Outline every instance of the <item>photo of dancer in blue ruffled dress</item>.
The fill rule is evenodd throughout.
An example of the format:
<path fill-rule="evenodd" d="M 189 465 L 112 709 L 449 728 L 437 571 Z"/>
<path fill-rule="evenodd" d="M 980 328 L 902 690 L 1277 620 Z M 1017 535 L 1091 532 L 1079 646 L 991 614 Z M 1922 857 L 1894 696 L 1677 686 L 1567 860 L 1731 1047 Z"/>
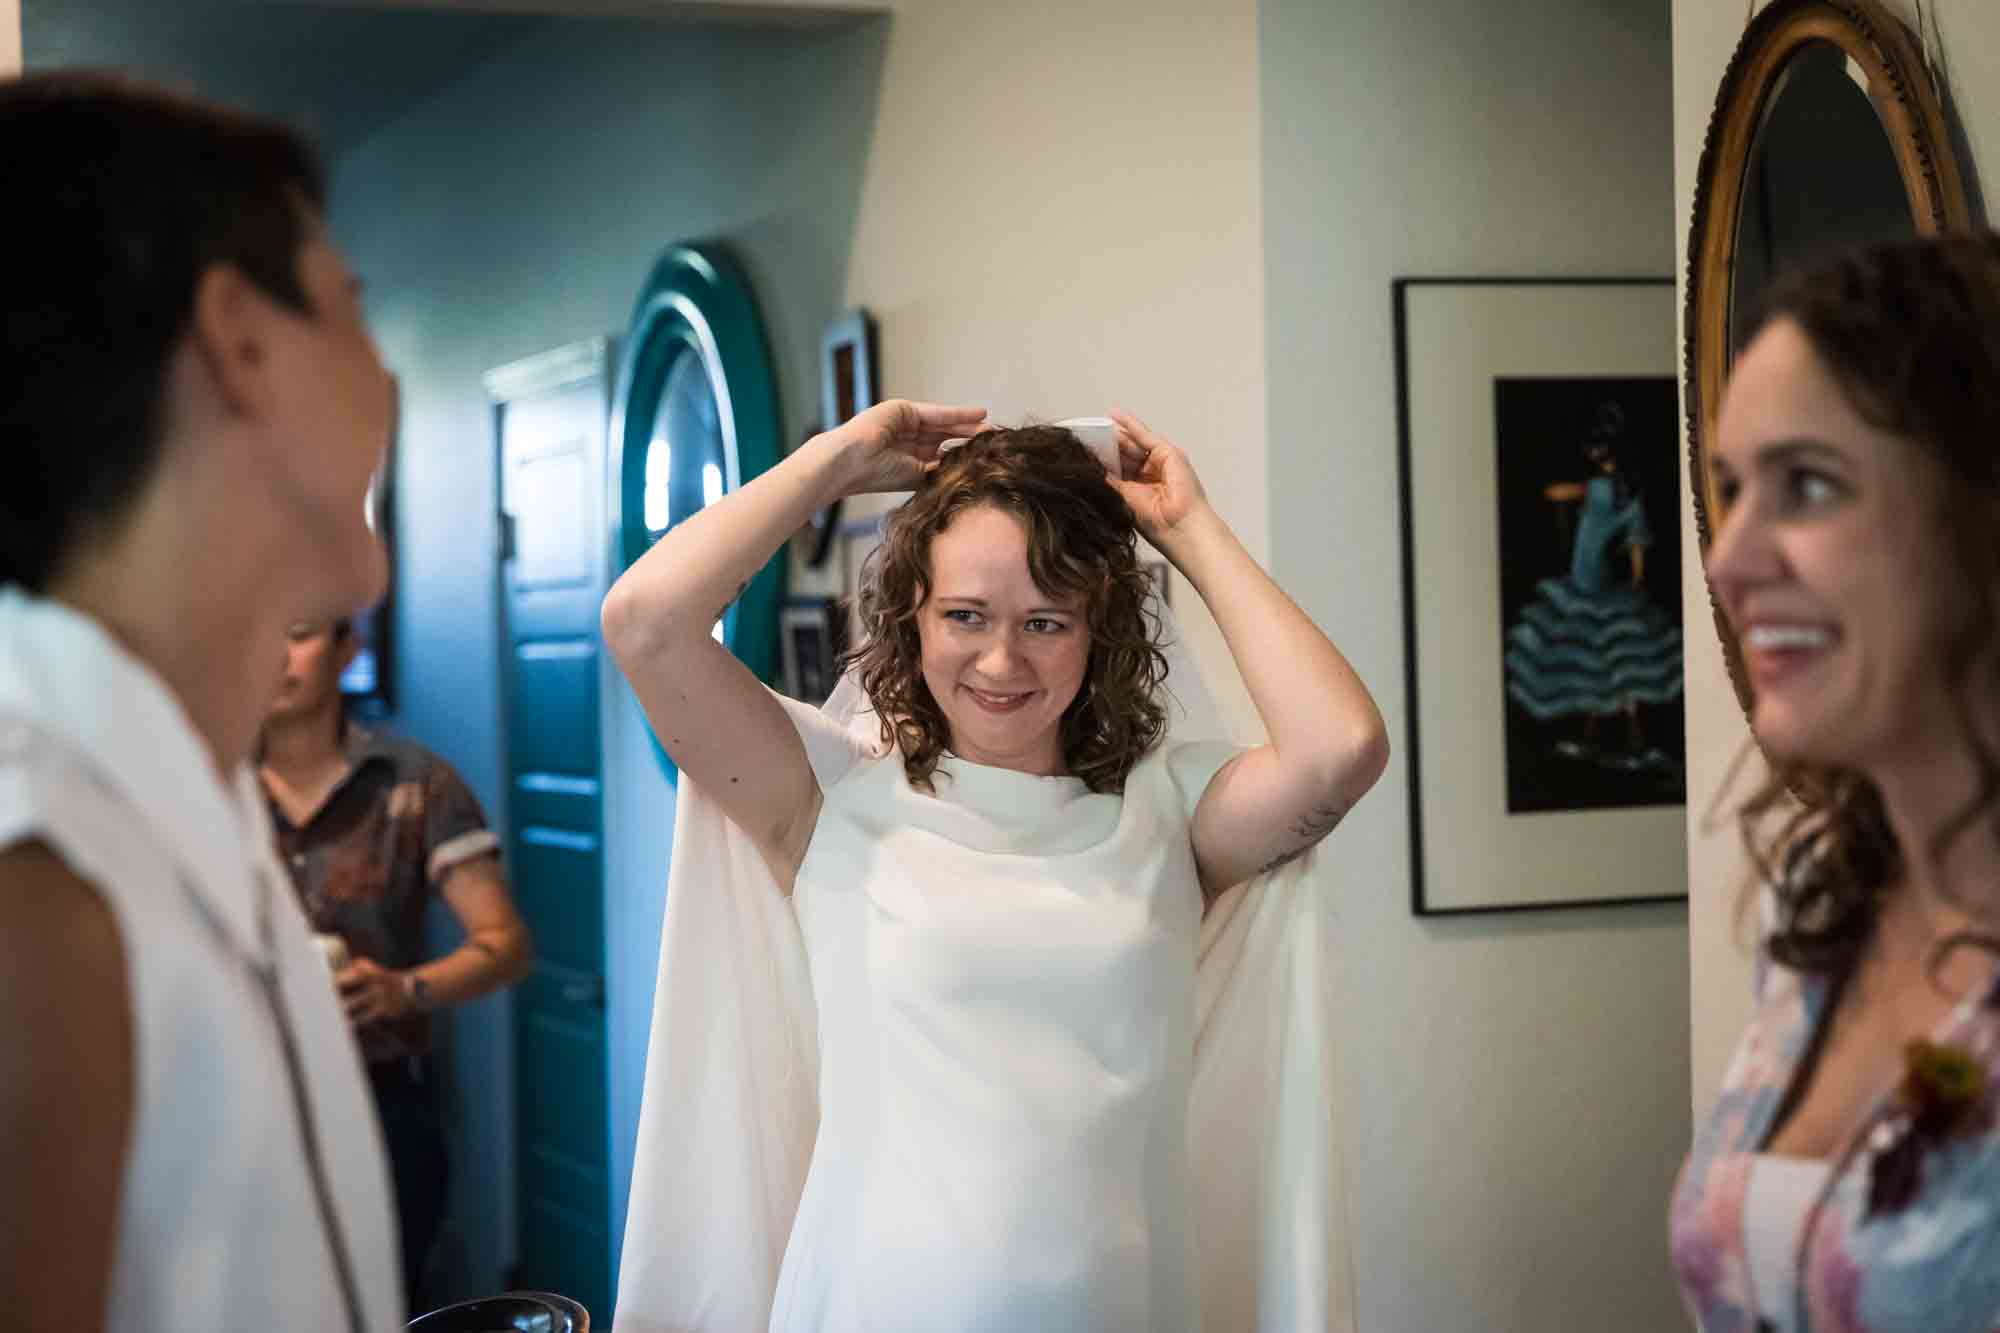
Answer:
<path fill-rule="evenodd" d="M 1684 803 L 1681 642 L 1674 391 L 1672 380 L 1500 379 L 1496 384 L 1509 813 Z"/>

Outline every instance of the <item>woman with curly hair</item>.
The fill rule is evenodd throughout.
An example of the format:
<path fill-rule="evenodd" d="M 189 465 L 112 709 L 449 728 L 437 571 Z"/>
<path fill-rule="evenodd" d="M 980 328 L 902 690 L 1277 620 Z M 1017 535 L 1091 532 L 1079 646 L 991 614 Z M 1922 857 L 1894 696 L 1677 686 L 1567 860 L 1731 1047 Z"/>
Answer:
<path fill-rule="evenodd" d="M 1843 255 L 1778 287 L 1736 366 L 1711 454 L 1722 505 L 1707 572 L 1749 672 L 1754 733 L 1773 766 L 1772 782 L 1744 808 L 1744 828 L 1762 883 L 1756 1014 L 1682 1173 L 1672 1208 L 1672 1251 L 1690 1307 L 1706 1329 L 1973 1332 L 2000 1326 L 2000 745 L 2000 238 L 1987 234 L 1881 245 Z"/>
<path fill-rule="evenodd" d="M 1132 417 L 1116 416 L 1116 476 L 1067 429 L 987 430 L 980 411 L 890 401 L 801 447 L 781 466 L 668 533 L 613 589 L 603 610 L 607 642 L 684 779 L 662 968 L 662 992 L 703 997 L 698 1023 L 662 1002 L 655 1024 L 617 1320 L 635 1333 L 658 1328 L 1168 1330 L 1201 1326 L 1191 1094 L 1197 1078 L 1197 957 L 1206 903 L 1309 852 L 1378 777 L 1387 758 L 1382 718 L 1343 656 L 1258 567 L 1210 505 L 1184 453 Z M 867 697 L 859 728 L 843 730 L 765 690 L 708 632 L 721 607 L 814 510 L 844 495 L 911 488 L 915 497 L 891 515 L 860 602 L 864 635 L 849 676 Z M 1135 539 L 1142 534 L 1176 565 L 1213 611 L 1271 738 L 1255 748 L 1178 741 L 1169 731 L 1168 655 Z M 722 913 L 706 933 L 687 924 L 734 856 L 754 862 L 767 887 L 736 914 L 793 914 L 799 951 L 781 928 L 752 934 L 769 952 L 734 962 L 729 996 L 691 977 L 742 944 Z M 710 846 L 689 814 L 689 786 L 711 795 L 748 848 Z M 740 1200 L 692 1187 L 702 1172 L 755 1180 Z M 1274 1225 L 1268 1244 L 1313 1247 L 1272 1210 L 1235 1229 Z M 652 1170 L 660 1154 L 689 1152 L 671 1123 L 702 1141 L 672 1179 Z M 805 979 L 770 1003 L 752 1002 L 772 972 Z M 1268 1162 L 1226 1162 L 1237 1177 L 1261 1180 Z"/>

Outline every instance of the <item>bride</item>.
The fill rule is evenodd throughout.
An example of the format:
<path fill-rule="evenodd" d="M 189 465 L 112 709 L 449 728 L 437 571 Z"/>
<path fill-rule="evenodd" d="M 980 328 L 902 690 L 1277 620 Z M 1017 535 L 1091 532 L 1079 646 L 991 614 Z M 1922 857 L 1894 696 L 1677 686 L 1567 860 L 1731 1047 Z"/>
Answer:
<path fill-rule="evenodd" d="M 1219 1311 L 1323 1306 L 1338 1234 L 1327 1114 L 1305 1133 L 1266 1135 L 1284 1116 L 1273 1047 L 1250 1033 L 1272 1006 L 1238 998 L 1239 1041 L 1210 1042 L 1219 984 L 1207 985 L 1205 910 L 1231 887 L 1275 873 L 1309 853 L 1380 776 L 1388 751 L 1380 713 L 1341 653 L 1258 566 L 1215 511 L 1182 450 L 1126 415 L 1103 461 L 1062 427 L 986 428 L 981 411 L 894 401 L 876 406 L 669 532 L 613 587 L 602 612 L 606 642 L 684 778 L 659 995 L 617 1318 L 620 1330 L 768 1327 L 789 1330 L 1196 1328 Z M 814 510 L 850 494 L 908 489 L 867 576 L 845 721 L 775 697 L 709 634 L 720 611 Z M 1171 717 L 1187 671 L 1168 681 L 1171 641 L 1136 549 L 1141 534 L 1176 565 L 1216 618 L 1270 739 L 1253 749 L 1186 739 Z M 1282 987 L 1307 1024 L 1280 1030 L 1324 1045 L 1325 968 L 1283 966 L 1286 929 L 1237 916 L 1233 988 Z M 1203 1162 L 1210 1145 L 1254 1156 L 1276 1139 L 1298 1146 L 1320 1227 L 1283 1235 L 1288 1182 L 1269 1160 Z M 1199 1094 L 1204 1059 L 1237 1085 Z"/>

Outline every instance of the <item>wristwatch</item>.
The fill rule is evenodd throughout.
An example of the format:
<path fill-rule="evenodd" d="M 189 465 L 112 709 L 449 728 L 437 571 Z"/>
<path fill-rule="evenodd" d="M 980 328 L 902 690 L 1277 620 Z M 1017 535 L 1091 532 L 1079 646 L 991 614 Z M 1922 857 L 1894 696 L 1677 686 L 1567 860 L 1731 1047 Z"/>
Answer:
<path fill-rule="evenodd" d="M 413 1011 L 422 1013 L 430 1010 L 432 1002 L 432 995 L 429 983 L 413 970 L 403 973 L 403 987 L 408 1004 Z"/>

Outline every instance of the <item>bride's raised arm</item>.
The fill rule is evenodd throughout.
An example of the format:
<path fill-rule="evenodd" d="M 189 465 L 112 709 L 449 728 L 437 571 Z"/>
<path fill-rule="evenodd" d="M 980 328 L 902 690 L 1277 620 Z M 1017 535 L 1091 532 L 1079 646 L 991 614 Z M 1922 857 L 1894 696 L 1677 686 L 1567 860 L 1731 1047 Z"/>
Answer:
<path fill-rule="evenodd" d="M 1389 757 L 1386 728 L 1372 697 L 1342 653 L 1257 564 L 1212 506 L 1183 451 L 1130 414 L 1116 413 L 1123 475 L 1113 483 L 1131 506 L 1141 531 L 1193 585 L 1217 622 L 1268 734 L 1268 743 L 1234 758 L 1214 775 L 1197 805 L 1191 835 L 1204 889 L 1210 896 L 1302 853 L 1327 835 L 1380 776 Z"/>
<path fill-rule="evenodd" d="M 966 433 L 984 418 L 982 410 L 895 401 L 879 404 L 844 425 L 809 440 L 775 468 L 673 527 L 615 583 L 604 603 L 601 622 L 607 647 L 641 703 L 652 729 L 679 768 L 703 786 L 756 845 L 782 889 L 789 892 L 815 823 L 821 797 L 801 741 L 781 706 L 746 667 L 711 636 L 712 626 L 761 567 L 815 510 L 847 494 L 910 489 L 945 439 Z"/>

